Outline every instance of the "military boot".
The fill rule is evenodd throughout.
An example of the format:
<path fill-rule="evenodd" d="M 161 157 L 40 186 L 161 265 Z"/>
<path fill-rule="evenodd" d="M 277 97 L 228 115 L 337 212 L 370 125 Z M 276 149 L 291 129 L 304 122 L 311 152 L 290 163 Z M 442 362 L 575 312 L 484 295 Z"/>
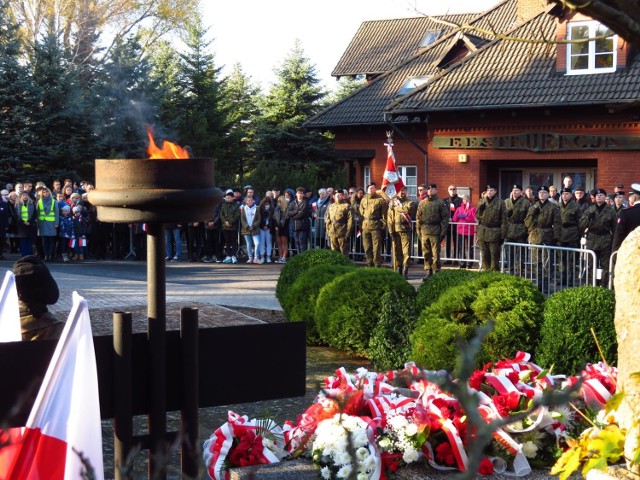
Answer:
<path fill-rule="evenodd" d="M 408 271 L 409 267 L 408 265 L 404 265 L 406 266 L 402 267 L 402 274 L 405 279 L 408 279 Z"/>

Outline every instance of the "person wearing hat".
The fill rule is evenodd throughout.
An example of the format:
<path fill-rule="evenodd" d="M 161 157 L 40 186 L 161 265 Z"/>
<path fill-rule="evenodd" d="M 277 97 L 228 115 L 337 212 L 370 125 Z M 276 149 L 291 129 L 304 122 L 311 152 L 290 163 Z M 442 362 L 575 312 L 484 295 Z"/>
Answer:
<path fill-rule="evenodd" d="M 58 320 L 48 311 L 47 306 L 55 304 L 59 297 L 59 288 L 46 265 L 40 258 L 34 255 L 28 255 L 15 262 L 13 269 L 19 302 L 22 341 L 57 339 L 61 334 L 64 327 L 64 322 Z"/>
<path fill-rule="evenodd" d="M 546 245 L 553 246 L 560 240 L 561 226 L 561 219 L 559 207 L 549 201 L 549 188 L 543 184 L 538 191 L 538 201 L 529 208 L 525 221 L 529 234 L 529 243 L 536 245 Z M 532 254 L 532 260 L 536 268 L 537 286 L 544 293 L 548 291 L 550 276 L 553 267 L 550 263 L 549 252 L 545 249 L 534 248 Z"/>
<path fill-rule="evenodd" d="M 624 185 L 620 183 L 621 184 L 617 184 L 614 188 L 614 196 L 620 193 L 623 197 L 623 204 L 624 208 L 628 208 L 629 207 L 629 203 L 625 197 Z"/>
<path fill-rule="evenodd" d="M 428 185 L 427 197 L 420 202 L 417 208 L 416 217 L 416 226 L 420 236 L 424 261 L 424 265 L 425 275 L 423 281 L 439 271 L 441 267 L 440 258 L 441 242 L 444 240 L 449 227 L 450 215 L 448 206 L 437 196 L 437 185 L 433 183 Z"/>
<path fill-rule="evenodd" d="M 306 193 L 305 188 L 299 186 L 295 192 L 295 198 L 288 204 L 287 211 L 287 215 L 294 232 L 295 246 L 298 253 L 302 253 L 308 249 L 308 237 L 310 230 L 311 207 L 305 195 Z"/>
<path fill-rule="evenodd" d="M 630 207 L 623 210 L 617 220 L 617 224 L 612 243 L 612 251 L 617 251 L 630 232 L 631 232 L 640 226 L 640 183 L 635 183 L 631 185 L 632 190 L 629 194 L 629 201 Z"/>
<path fill-rule="evenodd" d="M 561 192 L 561 196 L 559 204 L 561 221 L 560 237 L 557 245 L 561 247 L 572 248 L 579 248 L 580 242 L 580 235 L 579 224 L 582 213 L 580 207 L 573 198 L 573 191 L 569 188 L 563 188 Z M 575 267 L 573 254 L 567 251 L 561 251 L 559 269 L 561 286 L 573 286 L 574 280 L 574 271 Z"/>
<path fill-rule="evenodd" d="M 602 270 L 602 275 L 601 279 L 602 285 L 608 285 L 609 263 L 612 250 L 612 242 L 617 223 L 617 218 L 614 210 L 605 203 L 606 193 L 605 189 L 595 189 L 595 203 L 585 210 L 580 221 L 580 228 L 586 236 L 586 247 L 596 253 L 596 262 L 599 263 Z"/>
<path fill-rule="evenodd" d="M 349 251 L 349 239 L 353 226 L 353 217 L 351 204 L 347 199 L 342 190 L 336 189 L 334 193 L 333 203 L 328 207 L 325 219 L 325 225 L 329 240 L 331 250 L 339 252 L 348 257 Z"/>
<path fill-rule="evenodd" d="M 485 190 L 485 195 L 478 207 L 476 217 L 478 224 L 478 241 L 480 245 L 482 267 L 482 271 L 500 271 L 500 266 L 501 246 L 506 237 L 507 225 L 507 209 L 503 200 L 497 197 L 497 190 L 495 184 L 487 184 Z"/>
<path fill-rule="evenodd" d="M 613 202 L 611 206 L 616 214 L 616 218 L 619 218 L 621 213 L 625 208 L 624 203 L 626 199 L 624 193 L 619 191 L 613 195 Z"/>
<path fill-rule="evenodd" d="M 585 191 L 584 187 L 580 186 L 575 188 L 573 194 L 575 199 L 582 213 L 588 208 L 590 204 Z"/>
<path fill-rule="evenodd" d="M 360 203 L 360 213 L 362 220 L 362 242 L 364 250 L 366 266 L 373 267 L 381 267 L 383 262 L 381 251 L 383 246 L 384 234 L 386 223 L 389 199 L 384 192 L 378 190 L 375 183 L 370 183 L 367 188 L 367 194 L 362 199 Z"/>
<path fill-rule="evenodd" d="M 417 203 L 412 201 L 408 196 L 406 186 L 403 186 L 396 196 L 389 204 L 387 220 L 387 226 L 392 242 L 392 254 L 393 268 L 407 279 L 408 275 L 413 225 L 412 222 L 416 215 Z"/>
<path fill-rule="evenodd" d="M 22 191 L 15 205 L 14 212 L 14 219 L 16 223 L 16 232 L 15 236 L 20 240 L 20 253 L 22 257 L 33 254 L 33 241 L 36 235 L 37 227 L 37 213 L 35 204 L 26 191 Z"/>
<path fill-rule="evenodd" d="M 513 184 L 510 196 L 505 202 L 507 219 L 505 241 L 512 243 L 526 244 L 528 235 L 527 229 L 524 223 L 530 204 L 523 194 L 522 184 Z M 514 255 L 510 255 L 508 259 L 509 272 L 513 274 L 519 274 L 523 269 L 525 259 L 520 250 L 513 250 Z M 513 253 L 510 248 L 506 253 Z"/>
<path fill-rule="evenodd" d="M 238 263 L 236 254 L 238 250 L 238 236 L 240 216 L 240 209 L 238 204 L 235 200 L 235 190 L 228 189 L 225 194 L 225 198 L 220 208 L 219 216 L 224 240 L 223 253 L 225 256 L 223 263 Z"/>

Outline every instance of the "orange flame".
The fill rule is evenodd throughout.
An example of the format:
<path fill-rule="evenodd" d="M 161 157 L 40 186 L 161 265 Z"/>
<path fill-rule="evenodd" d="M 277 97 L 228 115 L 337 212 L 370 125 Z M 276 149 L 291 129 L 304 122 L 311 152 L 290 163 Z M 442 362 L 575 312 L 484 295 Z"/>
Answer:
<path fill-rule="evenodd" d="M 158 148 L 153 138 L 151 128 L 147 129 L 149 140 L 149 146 L 147 150 L 150 159 L 189 159 L 189 154 L 187 150 L 171 142 L 163 141 L 162 148 Z"/>

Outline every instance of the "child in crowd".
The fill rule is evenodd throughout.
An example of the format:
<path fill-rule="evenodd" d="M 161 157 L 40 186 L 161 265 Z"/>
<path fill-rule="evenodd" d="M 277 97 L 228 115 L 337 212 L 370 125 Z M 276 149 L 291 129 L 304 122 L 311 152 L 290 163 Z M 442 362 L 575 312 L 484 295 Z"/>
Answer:
<path fill-rule="evenodd" d="M 84 260 L 87 249 L 87 236 L 89 229 L 89 224 L 87 216 L 85 215 L 83 207 L 79 205 L 73 206 L 73 226 L 74 232 L 73 243 L 72 241 L 74 252 L 78 260 Z"/>
<path fill-rule="evenodd" d="M 260 238 L 260 213 L 256 205 L 253 197 L 247 196 L 244 202 L 244 208 L 241 209 L 241 233 L 244 237 L 246 243 L 248 259 L 247 263 L 259 263 L 258 251 Z M 255 253 L 255 260 L 254 257 L 254 251 Z"/>
<path fill-rule="evenodd" d="M 73 220 L 71 216 L 71 209 L 67 204 L 60 208 L 59 228 L 58 233 L 60 240 L 62 256 L 64 262 L 68 262 L 70 259 L 69 255 L 70 243 L 74 237 L 74 227 Z"/>

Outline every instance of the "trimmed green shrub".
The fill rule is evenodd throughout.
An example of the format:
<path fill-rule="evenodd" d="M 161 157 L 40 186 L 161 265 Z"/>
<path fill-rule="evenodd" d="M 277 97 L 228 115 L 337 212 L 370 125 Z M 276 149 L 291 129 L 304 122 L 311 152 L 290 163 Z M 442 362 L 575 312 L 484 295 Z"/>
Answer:
<path fill-rule="evenodd" d="M 416 324 L 416 312 L 414 303 L 401 299 L 396 291 L 385 292 L 381 299 L 382 306 L 378 323 L 374 328 L 369 343 L 368 356 L 375 368 L 381 370 L 401 369 L 410 359 L 411 351 L 410 335 Z"/>
<path fill-rule="evenodd" d="M 322 288 L 316 302 L 315 319 L 318 332 L 322 341 L 331 346 L 358 355 L 367 356 L 370 339 L 380 320 L 383 306 L 382 298 L 385 293 L 395 291 L 400 302 L 415 303 L 415 289 L 399 274 L 390 270 L 377 268 L 360 268 L 355 271 L 344 274 Z"/>
<path fill-rule="evenodd" d="M 586 363 L 594 363 L 601 360 L 596 343 L 590 330 L 593 326 L 607 363 L 615 365 L 617 361 L 617 342 L 614 324 L 615 296 L 613 291 L 600 287 L 585 286 L 563 290 L 555 293 L 548 298 L 545 304 L 541 329 L 541 338 L 534 359 L 536 363 L 544 367 L 554 366 L 554 372 L 566 374 L 577 374 L 583 369 Z"/>
<path fill-rule="evenodd" d="M 353 271 L 356 267 L 352 265 L 343 265 L 326 264 L 313 266 L 306 270 L 300 273 L 289 290 L 282 304 L 285 315 L 289 321 L 305 321 L 307 325 L 306 330 L 307 342 L 310 344 L 316 344 L 321 343 L 316 327 L 314 318 L 316 301 L 319 292 L 324 285 L 332 281 L 336 278 L 348 272 Z"/>
<path fill-rule="evenodd" d="M 478 365 L 512 356 L 519 350 L 532 352 L 538 340 L 544 297 L 528 280 L 495 272 L 481 273 L 474 279 L 446 291 L 433 303 L 420 313 L 416 328 L 411 336 L 412 348 L 412 358 L 424 368 L 452 370 L 455 365 L 457 355 L 456 340 L 460 338 L 465 341 L 469 341 L 475 333 L 475 328 L 493 320 L 495 329 L 485 338 L 478 360 Z"/>
<path fill-rule="evenodd" d="M 298 276 L 304 271 L 313 266 L 323 264 L 346 265 L 355 265 L 344 255 L 335 251 L 324 249 L 311 249 L 290 258 L 282 269 L 276 285 L 276 297 L 282 306 L 288 291 L 291 287 Z"/>
<path fill-rule="evenodd" d="M 450 288 L 455 287 L 477 276 L 479 272 L 465 269 L 459 270 L 450 269 L 448 270 L 440 270 L 437 274 L 433 275 L 420 285 L 417 292 L 416 301 L 416 310 L 420 312 L 439 298 L 441 294 Z"/>

